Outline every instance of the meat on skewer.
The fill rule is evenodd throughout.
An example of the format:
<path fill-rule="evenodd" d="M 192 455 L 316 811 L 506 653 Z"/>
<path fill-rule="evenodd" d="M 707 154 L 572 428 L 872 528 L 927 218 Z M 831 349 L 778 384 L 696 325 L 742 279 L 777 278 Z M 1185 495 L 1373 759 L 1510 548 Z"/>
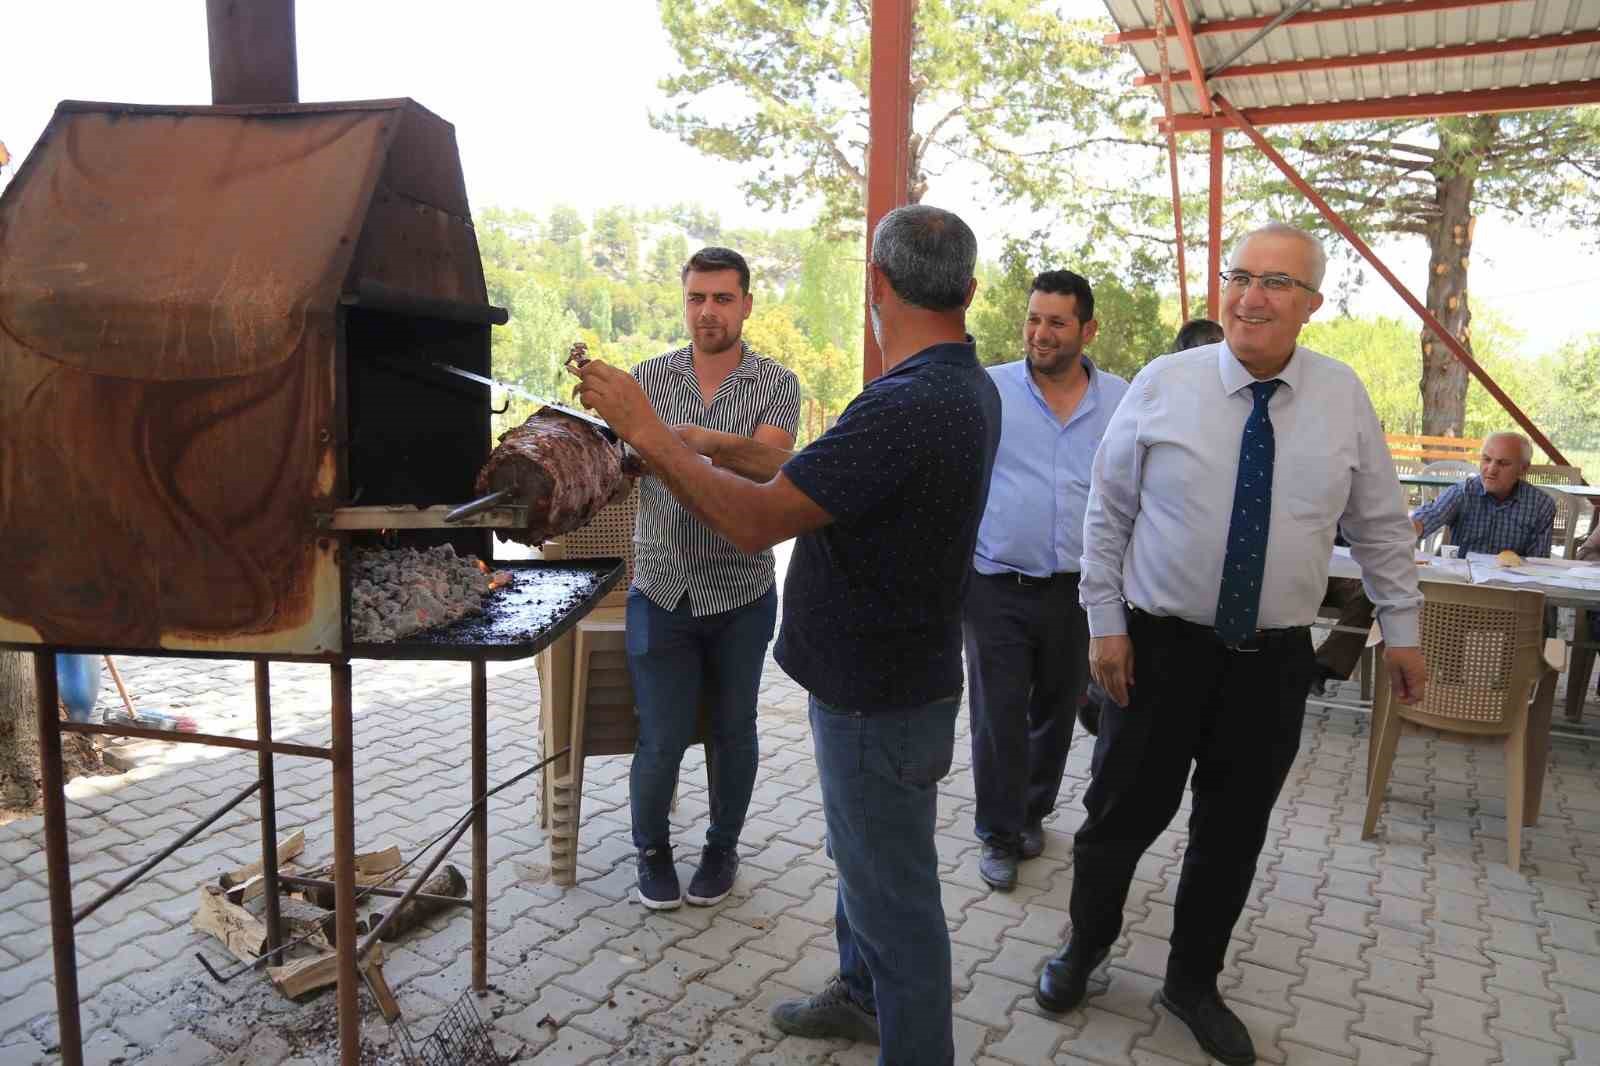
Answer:
<path fill-rule="evenodd" d="M 517 542 L 536 545 L 586 525 L 604 506 L 624 496 L 632 485 L 624 470 L 622 449 L 592 424 L 547 407 L 539 409 L 522 424 L 506 432 L 477 476 L 476 492 L 486 494 L 509 488 L 514 489 L 515 503 L 528 507 L 528 528 L 503 532 Z"/>

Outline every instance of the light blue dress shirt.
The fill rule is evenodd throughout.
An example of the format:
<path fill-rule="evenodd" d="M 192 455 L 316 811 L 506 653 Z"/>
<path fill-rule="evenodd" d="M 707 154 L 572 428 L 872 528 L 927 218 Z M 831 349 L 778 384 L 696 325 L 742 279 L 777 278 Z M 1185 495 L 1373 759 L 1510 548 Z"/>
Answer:
<path fill-rule="evenodd" d="M 1152 614 L 1176 616 L 1204 626 L 1214 623 L 1244 424 L 1254 406 L 1248 386 L 1254 379 L 1223 342 L 1160 357 L 1139 371 L 1107 429 L 1095 463 L 1086 520 L 1080 597 L 1095 637 L 1127 633 L 1124 601 Z M 1276 443 L 1268 543 L 1258 624 L 1263 629 L 1311 625 L 1324 594 L 1336 527 L 1342 527 L 1387 641 L 1394 647 L 1418 646 L 1421 600 L 1413 554 L 1414 534 L 1380 424 L 1363 385 L 1349 366 L 1300 346 L 1278 377 L 1283 383 L 1268 405 Z"/>
<path fill-rule="evenodd" d="M 977 536 L 974 569 L 983 574 L 1018 572 L 1037 577 L 1080 570 L 1083 525 L 1094 455 L 1114 411 L 1128 388 L 1126 380 L 1098 369 L 1087 357 L 1082 358 L 1090 379 L 1082 399 L 1065 424 L 1057 419 L 1022 360 L 989 368 L 1002 400 L 1002 433 L 991 480 L 987 507 Z"/>

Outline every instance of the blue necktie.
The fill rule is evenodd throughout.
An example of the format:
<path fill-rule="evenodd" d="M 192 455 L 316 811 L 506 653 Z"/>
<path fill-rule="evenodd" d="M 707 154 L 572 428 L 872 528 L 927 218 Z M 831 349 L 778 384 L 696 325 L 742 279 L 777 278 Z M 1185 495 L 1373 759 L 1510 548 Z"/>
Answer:
<path fill-rule="evenodd" d="M 1254 404 L 1241 438 L 1239 463 L 1215 623 L 1219 638 L 1233 644 L 1254 638 L 1258 618 L 1270 520 L 1275 441 L 1267 404 L 1281 381 L 1251 382 Z"/>

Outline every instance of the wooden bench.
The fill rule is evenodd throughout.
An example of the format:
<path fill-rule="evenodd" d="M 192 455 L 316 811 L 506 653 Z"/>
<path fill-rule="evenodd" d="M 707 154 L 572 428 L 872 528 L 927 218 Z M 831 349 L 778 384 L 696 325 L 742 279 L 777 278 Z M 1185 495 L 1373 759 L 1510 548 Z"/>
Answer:
<path fill-rule="evenodd" d="M 1412 472 L 1420 472 L 1420 465 L 1439 460 L 1463 460 L 1476 463 L 1479 458 L 1483 443 L 1483 438 L 1474 438 L 1395 434 L 1386 434 L 1385 439 L 1392 457 L 1398 468 L 1402 462 L 1418 465 L 1418 470 Z"/>

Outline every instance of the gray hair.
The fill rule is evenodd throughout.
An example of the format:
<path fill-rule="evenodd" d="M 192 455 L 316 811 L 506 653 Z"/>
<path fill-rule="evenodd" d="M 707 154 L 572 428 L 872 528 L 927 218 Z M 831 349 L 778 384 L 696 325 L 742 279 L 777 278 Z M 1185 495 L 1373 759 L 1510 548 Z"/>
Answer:
<path fill-rule="evenodd" d="M 951 311 L 963 307 L 973 279 L 977 253 L 976 237 L 968 225 L 954 213 L 927 205 L 907 205 L 883 215 L 873 234 L 871 262 L 884 274 L 895 294 L 907 304 L 935 311 Z"/>
<path fill-rule="evenodd" d="M 1235 244 L 1230 262 L 1234 262 L 1247 243 L 1256 236 L 1280 236 L 1298 239 L 1307 246 L 1311 253 L 1311 278 L 1305 279 L 1314 289 L 1320 289 L 1326 272 L 1327 254 L 1321 239 L 1311 232 L 1285 223 L 1274 221 L 1266 224 L 1246 234 Z"/>
<path fill-rule="evenodd" d="M 1522 462 L 1524 466 L 1531 465 L 1533 457 L 1533 445 L 1528 437 L 1520 433 L 1512 431 L 1500 431 L 1490 434 L 1484 441 L 1485 445 L 1496 439 L 1508 439 L 1515 440 L 1518 444 Z"/>

